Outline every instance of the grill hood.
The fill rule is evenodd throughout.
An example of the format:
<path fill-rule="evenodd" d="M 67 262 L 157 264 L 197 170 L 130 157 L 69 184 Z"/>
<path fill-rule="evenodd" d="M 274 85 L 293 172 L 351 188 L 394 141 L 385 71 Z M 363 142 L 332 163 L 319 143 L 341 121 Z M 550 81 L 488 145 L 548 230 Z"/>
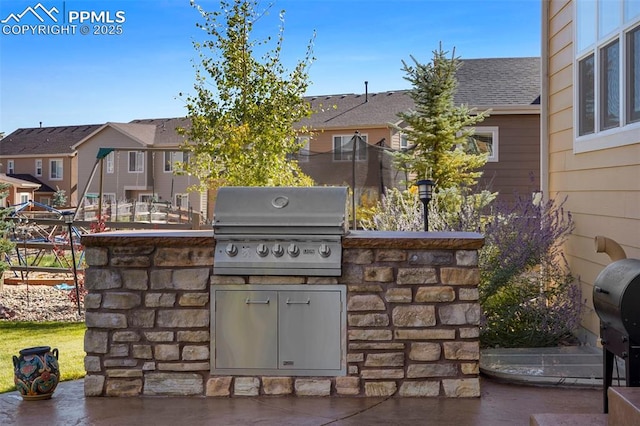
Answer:
<path fill-rule="evenodd" d="M 347 211 L 347 187 L 221 187 L 218 192 L 214 212 L 214 233 L 219 235 L 232 234 L 262 235 L 266 234 L 309 235 L 344 235 L 348 232 Z"/>

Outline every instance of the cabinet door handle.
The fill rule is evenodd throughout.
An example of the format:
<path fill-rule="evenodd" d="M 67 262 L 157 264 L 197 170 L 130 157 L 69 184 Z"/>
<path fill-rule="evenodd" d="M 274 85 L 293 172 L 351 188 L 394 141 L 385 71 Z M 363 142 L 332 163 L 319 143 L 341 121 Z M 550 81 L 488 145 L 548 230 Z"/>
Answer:
<path fill-rule="evenodd" d="M 294 304 L 304 304 L 309 305 L 310 303 L 310 298 L 309 298 L 305 301 L 292 301 L 288 298 L 286 299 L 286 303 L 287 305 Z"/>
<path fill-rule="evenodd" d="M 255 300 L 253 301 L 246 297 L 245 304 L 268 304 L 270 303 L 270 299 L 268 298 L 265 300 Z"/>

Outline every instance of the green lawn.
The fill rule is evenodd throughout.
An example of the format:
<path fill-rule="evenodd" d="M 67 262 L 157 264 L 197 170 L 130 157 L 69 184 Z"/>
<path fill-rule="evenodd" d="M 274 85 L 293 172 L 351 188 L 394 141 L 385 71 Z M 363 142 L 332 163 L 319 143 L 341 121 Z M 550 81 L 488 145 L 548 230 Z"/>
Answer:
<path fill-rule="evenodd" d="M 84 363 L 85 354 L 83 341 L 86 328 L 84 323 L 52 322 L 41 323 L 37 322 L 18 322 L 0 321 L 0 393 L 15 390 L 14 379 L 13 355 L 19 356 L 19 351 L 24 348 L 40 346 L 49 346 L 53 349 L 57 348 L 59 352 L 59 366 L 62 381 L 81 378 L 85 376 Z"/>

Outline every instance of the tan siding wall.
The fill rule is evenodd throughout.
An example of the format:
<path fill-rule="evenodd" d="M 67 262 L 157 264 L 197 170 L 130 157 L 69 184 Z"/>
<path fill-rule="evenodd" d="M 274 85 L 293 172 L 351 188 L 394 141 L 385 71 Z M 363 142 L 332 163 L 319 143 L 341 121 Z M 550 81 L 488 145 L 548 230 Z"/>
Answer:
<path fill-rule="evenodd" d="M 189 203 L 195 212 L 199 212 L 207 209 L 200 206 L 200 193 L 196 192 L 190 193 L 187 190 L 190 186 L 198 184 L 198 180 L 195 177 L 174 175 L 174 173 L 164 171 L 164 152 L 158 150 L 151 158 L 155 157 L 154 166 L 155 179 L 154 184 L 154 192 L 159 196 L 159 201 L 175 203 L 175 194 L 184 194 L 189 193 Z"/>
<path fill-rule="evenodd" d="M 8 159 L 14 159 L 14 173 L 19 174 L 28 174 L 34 176 L 41 182 L 51 187 L 54 191 L 58 188 L 65 191 L 67 198 L 67 204 L 70 206 L 75 206 L 77 202 L 77 163 L 75 157 L 69 157 L 67 153 L 63 155 L 54 155 L 23 158 L 8 158 L 1 162 L 5 164 L 4 168 L 6 169 L 6 163 Z M 57 159 L 62 160 L 63 166 L 63 178 L 60 180 L 53 180 L 49 179 L 50 173 L 50 160 Z M 42 159 L 42 176 L 35 176 L 35 159 Z M 40 201 L 40 196 L 36 195 L 36 201 Z"/>
<path fill-rule="evenodd" d="M 78 147 L 78 160 L 81 165 L 79 177 L 79 185 L 82 192 L 89 182 L 89 178 L 96 160 L 96 156 L 100 147 L 121 148 L 130 148 L 135 151 L 143 146 L 117 131 L 111 128 L 107 128 Z M 104 162 L 103 193 L 115 193 L 117 199 L 122 199 L 124 195 L 124 186 L 130 186 L 147 187 L 146 173 L 128 173 L 128 151 L 120 151 L 115 153 L 114 166 L 114 173 L 107 173 L 106 158 Z M 90 183 L 89 192 L 98 194 L 100 179 L 100 168 Z M 149 169 L 149 160 L 145 157 L 145 171 Z"/>
<path fill-rule="evenodd" d="M 640 258 L 640 135 L 638 144 L 577 154 L 573 153 L 573 43 L 573 1 L 550 0 L 549 5 L 548 27 L 549 31 L 548 50 L 549 71 L 548 82 L 548 129 L 549 153 L 549 191 L 551 196 L 560 199 L 567 197 L 566 209 L 572 212 L 576 228 L 565 247 L 565 252 L 573 274 L 580 280 L 587 305 L 582 325 L 594 335 L 599 335 L 599 321 L 592 308 L 592 290 L 595 279 L 599 273 L 610 261 L 607 255 L 595 252 L 593 239 L 597 235 L 605 235 L 619 242 L 630 257 Z"/>

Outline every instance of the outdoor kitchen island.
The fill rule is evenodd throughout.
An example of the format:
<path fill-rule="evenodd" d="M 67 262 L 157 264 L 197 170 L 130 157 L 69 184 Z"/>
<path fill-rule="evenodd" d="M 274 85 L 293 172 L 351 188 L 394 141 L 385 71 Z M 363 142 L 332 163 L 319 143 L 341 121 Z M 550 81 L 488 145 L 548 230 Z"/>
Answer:
<path fill-rule="evenodd" d="M 247 396 L 266 395 L 331 396 L 479 397 L 479 355 L 478 250 L 483 244 L 483 236 L 475 233 L 374 232 L 356 231 L 342 237 L 341 276 L 222 276 L 213 274 L 215 241 L 212 231 L 198 231 L 126 231 L 84 235 L 82 239 L 88 266 L 84 283 L 88 292 L 85 298 L 87 332 L 85 338 L 86 396 Z M 238 374 L 211 373 L 216 354 L 211 353 L 212 319 L 211 293 L 219 286 L 300 286 L 345 289 L 346 323 L 339 332 L 340 366 L 344 374 L 328 375 L 252 374 L 241 369 Z"/>

